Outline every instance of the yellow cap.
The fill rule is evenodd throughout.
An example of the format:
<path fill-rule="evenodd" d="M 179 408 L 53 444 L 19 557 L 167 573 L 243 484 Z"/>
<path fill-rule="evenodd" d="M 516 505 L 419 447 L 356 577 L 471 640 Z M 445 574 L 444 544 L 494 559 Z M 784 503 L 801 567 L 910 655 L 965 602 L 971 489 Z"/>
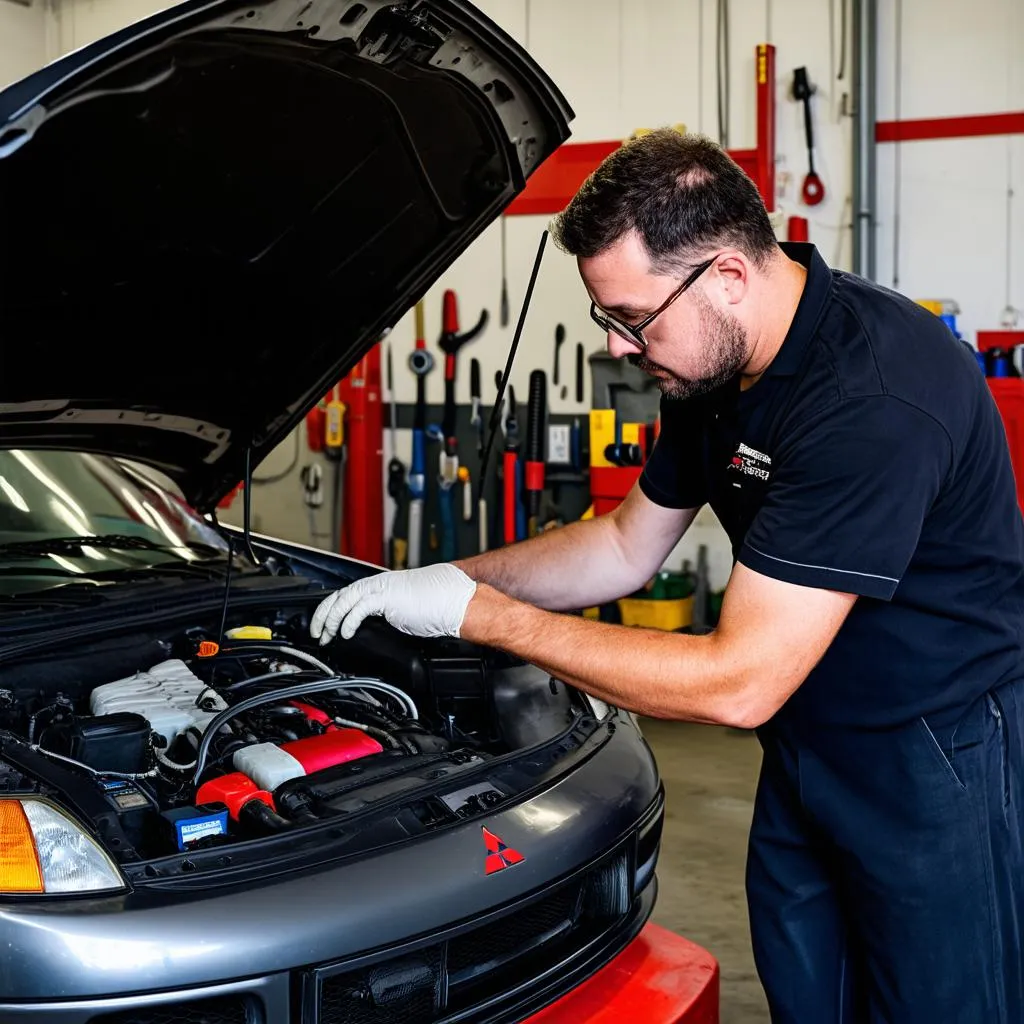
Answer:
<path fill-rule="evenodd" d="M 226 633 L 227 638 L 234 640 L 250 640 L 269 641 L 273 639 L 272 631 L 269 627 L 250 625 L 233 628 Z"/>
<path fill-rule="evenodd" d="M 460 466 L 458 472 L 458 478 L 460 482 L 465 483 L 469 481 L 470 477 L 470 472 L 468 468 L 464 466 Z"/>

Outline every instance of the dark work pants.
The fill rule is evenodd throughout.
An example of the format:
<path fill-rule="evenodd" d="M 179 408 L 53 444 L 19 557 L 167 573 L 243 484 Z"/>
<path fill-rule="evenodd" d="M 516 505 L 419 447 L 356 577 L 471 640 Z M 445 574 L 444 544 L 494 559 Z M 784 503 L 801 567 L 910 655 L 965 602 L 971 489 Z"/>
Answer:
<path fill-rule="evenodd" d="M 751 832 L 747 884 L 755 959 L 775 1024 L 1015 1024 L 1024 1021 L 1024 684 L 1009 684 L 980 698 L 960 720 L 941 730 L 922 720 L 891 730 L 799 729 L 774 721 L 758 732 L 765 752 Z"/>

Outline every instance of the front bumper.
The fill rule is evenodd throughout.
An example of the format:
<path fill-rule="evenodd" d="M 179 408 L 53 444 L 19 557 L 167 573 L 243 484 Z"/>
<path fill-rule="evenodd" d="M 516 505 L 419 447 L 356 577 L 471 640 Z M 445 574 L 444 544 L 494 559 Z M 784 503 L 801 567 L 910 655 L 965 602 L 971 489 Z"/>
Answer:
<path fill-rule="evenodd" d="M 559 1000 L 526 1020 L 523 1024 L 617 1024 L 625 1020 L 642 1021 L 646 1024 L 719 1024 L 719 968 L 716 959 L 701 947 L 654 924 L 648 924 L 634 941 L 605 967 Z"/>
<path fill-rule="evenodd" d="M 649 915 L 656 885 L 653 876 L 661 817 L 658 776 L 649 751 L 630 722 L 607 725 L 607 742 L 552 785 L 523 801 L 420 841 L 397 843 L 369 857 L 275 874 L 230 885 L 186 871 L 114 898 L 18 902 L 0 906 L 0 940 L 7 951 L 0 969 L 0 1021 L 44 1021 L 48 1024 L 126 1024 L 125 1010 L 149 1009 L 145 1021 L 165 1021 L 172 1004 L 199 999 L 256 1007 L 265 1024 L 284 1024 L 302 1004 L 301 1020 L 326 1024 L 347 1019 L 345 1010 L 327 1014 L 322 1008 L 347 990 L 354 970 L 360 987 L 381 961 L 405 970 L 407 954 L 425 957 L 428 969 L 442 971 L 449 985 L 444 1005 L 458 1016 L 513 1021 L 567 992 L 577 979 L 598 970 L 630 942 Z M 482 824 L 526 858 L 508 869 L 489 874 Z M 510 934 L 513 948 L 540 959 L 525 976 L 507 965 Z M 442 970 L 431 960 L 441 943 L 448 943 Z M 562 932 L 560 921 L 582 922 L 578 931 Z M 238 1017 L 226 1012 L 214 1024 L 236 1024 Z M 485 965 L 493 982 L 476 989 Z M 601 907 L 598 917 L 580 916 L 584 907 Z"/>

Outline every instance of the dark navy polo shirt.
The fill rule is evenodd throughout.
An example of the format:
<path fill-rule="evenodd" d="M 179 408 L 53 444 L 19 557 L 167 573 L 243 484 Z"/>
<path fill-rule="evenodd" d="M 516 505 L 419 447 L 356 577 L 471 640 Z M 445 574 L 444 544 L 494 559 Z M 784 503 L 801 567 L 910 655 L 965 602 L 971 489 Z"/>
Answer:
<path fill-rule="evenodd" d="M 987 690 L 1024 675 L 1024 530 L 1002 421 L 973 354 L 937 317 L 900 295 L 853 275 L 829 269 L 812 245 L 783 244 L 785 252 L 809 269 L 804 290 L 783 346 L 763 376 L 744 392 L 735 381 L 711 395 L 685 401 L 661 400 L 661 434 L 640 479 L 640 488 L 657 505 L 687 509 L 710 503 L 730 537 L 735 558 L 758 573 L 794 584 L 857 594 L 859 599 L 820 663 L 779 714 L 794 722 L 881 727 L 928 715 L 947 722 Z"/>

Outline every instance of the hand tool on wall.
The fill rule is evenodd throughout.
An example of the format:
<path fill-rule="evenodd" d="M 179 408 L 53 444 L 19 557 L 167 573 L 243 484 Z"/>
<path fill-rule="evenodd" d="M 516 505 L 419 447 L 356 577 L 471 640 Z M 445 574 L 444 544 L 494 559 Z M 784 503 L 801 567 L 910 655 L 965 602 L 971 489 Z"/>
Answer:
<path fill-rule="evenodd" d="M 527 313 L 539 272 L 548 236 L 547 230 L 542 232 L 523 303 L 507 359 L 505 371 L 496 378 L 498 393 L 491 413 L 488 437 L 481 465 L 481 492 L 486 485 L 486 471 L 504 407 L 503 399 L 525 323 Z"/>
<path fill-rule="evenodd" d="M 553 385 L 558 386 L 560 382 L 560 350 L 566 339 L 566 330 L 563 324 L 559 323 L 556 327 L 555 334 L 553 376 L 552 381 Z"/>
<path fill-rule="evenodd" d="M 440 522 L 439 543 L 436 523 L 430 523 L 430 549 L 437 550 L 440 546 L 443 560 L 450 561 L 455 555 L 446 552 L 455 546 L 455 523 L 453 505 L 453 487 L 458 478 L 458 459 L 454 458 L 455 476 L 451 483 L 447 483 L 443 475 L 446 470 L 445 438 L 443 430 L 439 424 L 432 424 L 427 427 L 426 434 L 429 441 L 436 442 L 440 445 L 439 463 L 441 470 L 437 479 L 438 487 L 438 513 Z"/>
<path fill-rule="evenodd" d="M 825 197 L 825 188 L 814 167 L 813 148 L 813 134 L 810 99 L 814 91 L 808 79 L 806 66 L 794 69 L 793 95 L 795 99 L 802 102 L 804 106 L 804 122 L 808 156 L 808 171 L 804 178 L 801 191 L 804 203 L 809 206 L 819 205 Z"/>
<path fill-rule="evenodd" d="M 504 423 L 505 445 L 503 460 L 503 479 L 504 543 L 509 544 L 517 541 L 517 498 L 519 474 L 519 434 L 514 387 L 509 386 L 508 391 L 508 412 Z"/>
<path fill-rule="evenodd" d="M 576 403 L 583 403 L 584 399 L 584 348 L 582 343 L 577 343 L 576 350 Z"/>
<path fill-rule="evenodd" d="M 468 523 L 472 521 L 473 510 L 472 505 L 472 491 L 470 470 L 464 465 L 459 467 L 458 474 L 459 481 L 462 486 L 463 503 L 462 506 L 462 515 L 463 521 Z"/>
<path fill-rule="evenodd" d="M 471 393 L 471 425 L 477 433 L 477 452 L 478 460 L 482 458 L 484 447 L 484 430 L 481 409 L 481 369 L 479 360 L 472 358 L 470 367 Z"/>
<path fill-rule="evenodd" d="M 326 405 L 324 453 L 334 464 L 334 480 L 332 490 L 331 525 L 331 546 L 333 551 L 340 552 L 342 544 L 342 508 L 344 497 L 344 421 L 346 405 L 332 393 Z"/>
<path fill-rule="evenodd" d="M 443 447 L 439 465 L 439 480 L 442 523 L 441 552 L 443 560 L 450 561 L 456 557 L 456 536 L 451 491 L 458 479 L 456 382 L 457 353 L 466 344 L 474 340 L 484 329 L 488 321 L 487 309 L 482 310 L 476 325 L 464 333 L 459 333 L 458 305 L 455 291 L 445 290 L 443 298 L 443 331 L 438 346 L 445 355 L 445 396 L 442 421 Z"/>
<path fill-rule="evenodd" d="M 539 511 L 544 488 L 545 466 L 544 460 L 547 428 L 546 423 L 546 373 L 538 369 L 531 372 L 529 380 L 529 395 L 527 411 L 527 430 L 525 476 L 525 487 L 528 511 L 528 537 L 537 535 Z"/>
<path fill-rule="evenodd" d="M 413 423 L 412 454 L 409 476 L 409 492 L 408 567 L 413 568 L 421 566 L 421 547 L 423 532 L 423 513 L 426 489 L 426 376 L 433 369 L 434 361 L 432 354 L 426 349 L 423 303 L 421 299 L 415 306 L 415 327 L 416 335 L 415 348 L 409 357 L 408 366 L 417 379 L 417 392 Z"/>
<path fill-rule="evenodd" d="M 507 249 L 506 226 L 506 218 L 503 214 L 500 219 L 501 247 L 501 286 L 500 309 L 500 323 L 501 327 L 507 327 L 509 322 L 509 306 L 507 276 Z"/>
<path fill-rule="evenodd" d="M 330 539 L 330 534 L 321 532 L 318 528 L 316 510 L 322 507 L 324 501 L 322 471 L 320 465 L 314 462 L 304 466 L 300 473 L 300 478 L 303 488 L 303 499 L 308 513 L 310 540 L 314 546 L 318 546 L 320 542 Z"/>
<path fill-rule="evenodd" d="M 404 463 L 397 457 L 397 405 L 394 388 L 392 348 L 389 343 L 386 358 L 386 379 L 390 412 L 390 433 L 391 457 L 388 463 L 387 489 L 389 495 L 396 504 L 391 526 L 389 546 L 389 566 L 393 569 L 406 568 L 408 552 L 408 534 L 407 530 L 409 494 L 406 484 Z"/>

